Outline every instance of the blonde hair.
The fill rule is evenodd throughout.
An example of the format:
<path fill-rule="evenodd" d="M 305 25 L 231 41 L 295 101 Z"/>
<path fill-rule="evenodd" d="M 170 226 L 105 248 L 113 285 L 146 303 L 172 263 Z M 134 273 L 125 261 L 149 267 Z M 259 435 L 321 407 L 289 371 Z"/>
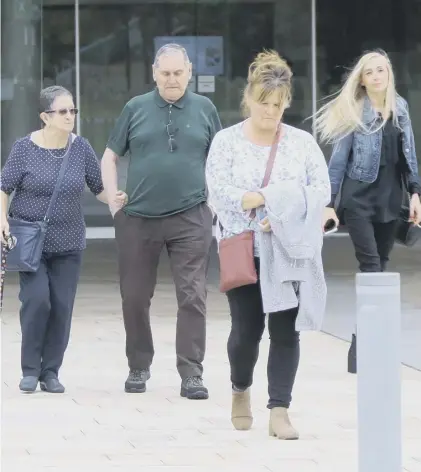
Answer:
<path fill-rule="evenodd" d="M 244 115 L 249 117 L 249 108 L 246 101 L 251 98 L 260 103 L 261 103 L 270 95 L 275 92 L 279 93 L 279 98 L 283 108 L 287 108 L 290 104 L 292 97 L 291 85 L 292 73 L 291 69 L 287 63 L 276 51 L 270 50 L 265 50 L 258 54 L 250 65 L 248 71 L 247 84 L 244 90 L 241 106 Z"/>
<path fill-rule="evenodd" d="M 394 76 L 391 64 L 386 52 L 372 51 L 361 56 L 356 64 L 349 74 L 344 84 L 337 94 L 337 96 L 319 109 L 315 116 L 315 131 L 319 134 L 322 141 L 329 142 L 335 141 L 351 133 L 357 129 L 361 129 L 368 134 L 376 132 L 384 126 L 391 113 L 393 113 L 393 119 L 397 126 L 396 105 L 396 93 Z M 381 125 L 375 129 L 368 129 L 362 121 L 362 116 L 364 100 L 367 95 L 365 88 L 361 83 L 362 74 L 368 62 L 376 57 L 383 57 L 386 59 L 389 75 L 385 98 L 383 118 Z"/>

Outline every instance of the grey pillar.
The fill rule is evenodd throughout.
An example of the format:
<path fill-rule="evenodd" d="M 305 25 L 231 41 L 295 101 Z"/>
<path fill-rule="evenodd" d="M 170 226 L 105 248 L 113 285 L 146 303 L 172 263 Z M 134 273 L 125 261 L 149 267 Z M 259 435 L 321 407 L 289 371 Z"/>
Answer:
<path fill-rule="evenodd" d="M 401 339 L 400 284 L 400 273 L 361 273 L 356 275 L 357 315 L 357 350 L 358 420 L 359 472 L 398 472 L 402 471 L 401 432 L 401 357 L 400 353 Z"/>
<path fill-rule="evenodd" d="M 2 141 L 1 152 L 3 165 L 15 139 L 23 136 L 39 127 L 38 101 L 41 83 L 42 41 L 41 36 L 42 0 L 1 0 L 1 46 L 2 68 L 2 102 L 1 121 Z"/>

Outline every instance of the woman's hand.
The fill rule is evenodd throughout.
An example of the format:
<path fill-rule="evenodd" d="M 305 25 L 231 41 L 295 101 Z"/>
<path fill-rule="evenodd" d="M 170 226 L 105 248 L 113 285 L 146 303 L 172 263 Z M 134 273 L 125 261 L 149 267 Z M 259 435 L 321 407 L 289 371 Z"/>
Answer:
<path fill-rule="evenodd" d="M 324 210 L 322 224 L 323 232 L 327 222 L 331 219 L 334 220 L 336 226 L 339 226 L 339 220 L 334 209 L 329 207 L 326 207 Z"/>
<path fill-rule="evenodd" d="M 245 210 L 249 210 L 257 208 L 265 204 L 265 200 L 262 194 L 258 192 L 247 192 L 243 195 L 242 200 L 242 208 Z"/>
<path fill-rule="evenodd" d="M 259 226 L 262 231 L 265 232 L 269 232 L 271 231 L 271 227 L 270 222 L 268 217 L 267 216 L 259 222 Z"/>
<path fill-rule="evenodd" d="M 2 213 L 1 218 L 1 239 L 3 243 L 3 244 L 7 244 L 6 239 L 6 237 L 10 235 L 9 223 L 8 222 L 7 215 L 3 215 Z"/>
<path fill-rule="evenodd" d="M 410 219 L 414 224 L 415 225 L 419 225 L 421 222 L 421 205 L 420 198 L 418 194 L 413 194 L 410 201 Z"/>

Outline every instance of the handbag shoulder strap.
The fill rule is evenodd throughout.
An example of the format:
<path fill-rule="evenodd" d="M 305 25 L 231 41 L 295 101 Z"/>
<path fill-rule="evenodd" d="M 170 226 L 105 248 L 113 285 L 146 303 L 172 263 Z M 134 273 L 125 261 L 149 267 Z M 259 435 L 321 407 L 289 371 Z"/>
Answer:
<path fill-rule="evenodd" d="M 275 160 L 278 146 L 280 138 L 282 125 L 281 126 L 281 122 L 278 127 L 271 147 L 263 181 L 261 187 L 265 187 L 268 183 L 272 172 Z M 250 213 L 250 219 L 254 219 L 256 215 L 256 209 L 252 209 Z"/>
<path fill-rule="evenodd" d="M 70 152 L 74 138 L 70 134 L 69 138 L 67 151 L 63 157 L 61 165 L 59 174 L 49 204 L 46 214 L 43 220 L 48 223 L 53 211 L 55 203 L 57 199 L 61 184 L 62 183 L 67 166 L 69 160 Z"/>
<path fill-rule="evenodd" d="M 281 131 L 281 124 L 280 124 L 277 129 L 273 142 L 271 146 L 270 152 L 263 181 L 261 187 L 265 187 L 268 183 L 273 169 L 274 163 L 276 156 L 278 145 L 280 139 Z"/>

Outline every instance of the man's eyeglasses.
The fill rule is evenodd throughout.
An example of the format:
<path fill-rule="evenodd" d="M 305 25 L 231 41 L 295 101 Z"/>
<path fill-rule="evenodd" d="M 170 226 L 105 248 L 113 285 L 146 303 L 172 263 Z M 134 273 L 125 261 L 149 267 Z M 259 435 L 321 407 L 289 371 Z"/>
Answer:
<path fill-rule="evenodd" d="M 70 113 L 70 115 L 77 115 L 79 111 L 77 108 L 62 108 L 64 109 L 52 110 L 46 110 L 45 113 L 49 114 L 56 113 L 60 115 L 60 116 L 64 116 Z"/>
<path fill-rule="evenodd" d="M 171 120 L 170 120 L 168 124 L 166 126 L 167 133 L 169 138 L 168 141 L 169 148 L 170 152 L 174 152 L 177 148 L 177 145 L 175 139 L 175 135 L 178 130 L 178 129 L 174 127 L 174 125 Z"/>

